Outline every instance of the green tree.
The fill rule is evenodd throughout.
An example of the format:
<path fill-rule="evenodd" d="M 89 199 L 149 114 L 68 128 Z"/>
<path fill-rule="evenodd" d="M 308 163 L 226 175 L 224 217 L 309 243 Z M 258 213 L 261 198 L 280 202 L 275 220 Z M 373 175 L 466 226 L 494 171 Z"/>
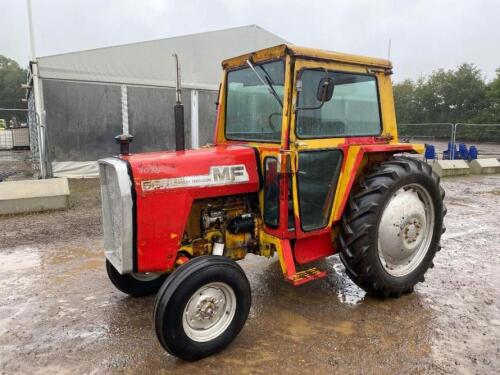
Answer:
<path fill-rule="evenodd" d="M 26 89 L 21 88 L 21 84 L 26 83 L 27 72 L 25 69 L 21 69 L 17 62 L 4 56 L 0 55 L 0 108 L 27 108 L 26 104 L 20 100 L 25 97 Z M 4 118 L 8 121 L 13 116 L 22 121 L 26 121 L 26 113 L 0 111 L 0 118 Z"/>
<path fill-rule="evenodd" d="M 474 122 L 476 117 L 490 106 L 486 97 L 486 85 L 479 69 L 472 64 L 463 64 L 455 71 L 449 71 L 447 79 L 444 86 L 443 95 L 445 99 L 445 110 L 443 114 L 453 122 Z"/>
<path fill-rule="evenodd" d="M 479 69 L 472 64 L 464 63 L 455 70 L 446 70 L 440 69 L 433 72 L 428 76 L 415 81 L 407 80 L 395 85 L 394 89 L 395 95 L 396 111 L 400 123 L 444 122 L 454 123 L 459 122 L 475 122 L 488 116 L 491 109 L 491 101 L 495 99 L 496 85 L 489 89 L 493 82 L 487 87 Z"/>
<path fill-rule="evenodd" d="M 485 124 L 486 122 L 493 123 L 500 123 L 500 67 L 496 71 L 497 75 L 495 79 L 490 82 L 487 86 L 486 91 L 486 96 L 489 103 L 489 107 L 487 112 L 482 119 Z"/>
<path fill-rule="evenodd" d="M 418 109 L 415 100 L 415 83 L 411 80 L 407 79 L 402 82 L 394 85 L 394 93 L 396 113 L 397 119 L 399 123 L 412 123 L 419 116 L 416 112 Z"/>

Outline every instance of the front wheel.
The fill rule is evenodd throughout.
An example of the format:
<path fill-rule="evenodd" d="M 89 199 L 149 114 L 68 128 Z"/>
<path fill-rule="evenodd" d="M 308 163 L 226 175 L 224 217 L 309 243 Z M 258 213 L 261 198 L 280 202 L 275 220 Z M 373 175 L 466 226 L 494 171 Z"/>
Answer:
<path fill-rule="evenodd" d="M 373 174 L 360 181 L 359 187 L 352 192 L 342 220 L 342 228 L 339 238 L 341 252 L 340 257 L 346 268 L 346 272 L 355 283 L 368 292 L 381 297 L 398 296 L 412 291 L 415 284 L 424 280 L 424 275 L 428 268 L 432 267 L 435 254 L 440 248 L 440 238 L 444 230 L 443 217 L 447 213 L 443 203 L 444 191 L 439 184 L 439 179 L 428 165 L 418 160 L 406 157 L 396 157 L 381 164 Z"/>
<path fill-rule="evenodd" d="M 117 289 L 126 294 L 136 297 L 154 294 L 158 291 L 164 282 L 168 275 L 167 274 L 149 273 L 134 273 L 121 275 L 107 259 L 106 261 L 106 270 L 109 278 L 112 283 Z"/>
<path fill-rule="evenodd" d="M 193 259 L 174 271 L 161 288 L 156 298 L 154 316 L 156 334 L 162 346 L 170 353 L 184 360 L 194 361 L 220 351 L 228 345 L 237 335 L 244 325 L 248 316 L 251 302 L 251 295 L 249 283 L 243 271 L 237 263 L 229 259 L 218 256 L 201 256 Z"/>

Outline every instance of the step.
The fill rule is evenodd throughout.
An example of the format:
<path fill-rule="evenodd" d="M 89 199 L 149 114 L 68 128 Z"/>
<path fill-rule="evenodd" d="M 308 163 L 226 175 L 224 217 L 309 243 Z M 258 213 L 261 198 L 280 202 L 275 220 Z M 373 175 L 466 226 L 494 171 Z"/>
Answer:
<path fill-rule="evenodd" d="M 35 180 L 21 180 L 0 182 L 0 215 L 14 214 L 30 212 L 37 212 L 50 210 L 67 209 L 69 206 L 69 198 L 70 192 L 67 178 L 51 178 L 53 179 Z"/>
<path fill-rule="evenodd" d="M 500 162 L 495 158 L 487 158 L 485 159 L 477 159 L 470 162 L 470 168 L 472 174 L 489 174 L 500 173 Z"/>
<path fill-rule="evenodd" d="M 322 278 L 326 276 L 326 271 L 322 271 L 315 267 L 309 269 L 298 272 L 292 275 L 286 277 L 287 281 L 291 283 L 295 286 L 301 285 L 314 280 Z"/>
<path fill-rule="evenodd" d="M 468 164 L 463 160 L 434 160 L 431 164 L 433 170 L 438 176 L 442 177 L 462 175 L 466 175 L 470 174 L 470 169 Z"/>

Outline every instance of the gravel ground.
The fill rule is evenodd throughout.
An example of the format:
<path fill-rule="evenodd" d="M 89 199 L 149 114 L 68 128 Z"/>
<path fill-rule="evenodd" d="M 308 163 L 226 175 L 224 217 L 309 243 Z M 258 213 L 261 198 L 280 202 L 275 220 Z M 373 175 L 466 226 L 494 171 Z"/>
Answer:
<path fill-rule="evenodd" d="M 34 178 L 35 174 L 31 166 L 31 152 L 28 150 L 0 150 L 0 179 L 5 180 L 16 180 L 29 179 Z"/>
<path fill-rule="evenodd" d="M 0 374 L 59 374 L 158 373 L 162 374 L 225 373 L 262 374 L 274 373 L 421 374 L 491 374 L 500 372 L 500 210 L 500 175 L 444 179 L 448 212 L 442 250 L 436 255 L 435 266 L 426 276 L 426 282 L 417 286 L 414 293 L 397 299 L 380 300 L 369 297 L 348 279 L 337 255 L 323 262 L 319 266 L 329 271 L 328 277 L 299 287 L 293 287 L 283 281 L 277 260 L 250 256 L 241 263 L 251 281 L 253 304 L 248 322 L 233 344 L 221 353 L 195 363 L 186 363 L 165 353 L 157 342 L 152 326 L 153 297 L 131 298 L 117 291 L 108 280 L 104 268 L 98 180 L 71 180 L 71 208 L 67 211 L 0 217 Z"/>

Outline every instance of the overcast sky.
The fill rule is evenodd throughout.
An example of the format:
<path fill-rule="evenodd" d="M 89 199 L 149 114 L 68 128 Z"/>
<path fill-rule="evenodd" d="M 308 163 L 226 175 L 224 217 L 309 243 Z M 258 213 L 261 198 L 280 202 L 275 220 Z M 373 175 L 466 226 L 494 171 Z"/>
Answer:
<path fill-rule="evenodd" d="M 256 24 L 295 44 L 332 50 L 387 58 L 389 38 L 392 42 L 391 56 L 395 69 L 395 81 L 406 78 L 417 78 L 439 68 L 453 68 L 464 62 L 471 62 L 477 65 L 490 80 L 495 76 L 495 69 L 500 67 L 500 0 L 312 0 L 306 1 L 284 0 L 181 0 L 32 0 L 37 55 L 41 56 L 79 50 L 180 35 L 251 24 Z M 3 17 L 0 32 L 0 54 L 16 59 L 22 66 L 26 65 L 29 56 L 26 0 L 0 0 Z"/>

